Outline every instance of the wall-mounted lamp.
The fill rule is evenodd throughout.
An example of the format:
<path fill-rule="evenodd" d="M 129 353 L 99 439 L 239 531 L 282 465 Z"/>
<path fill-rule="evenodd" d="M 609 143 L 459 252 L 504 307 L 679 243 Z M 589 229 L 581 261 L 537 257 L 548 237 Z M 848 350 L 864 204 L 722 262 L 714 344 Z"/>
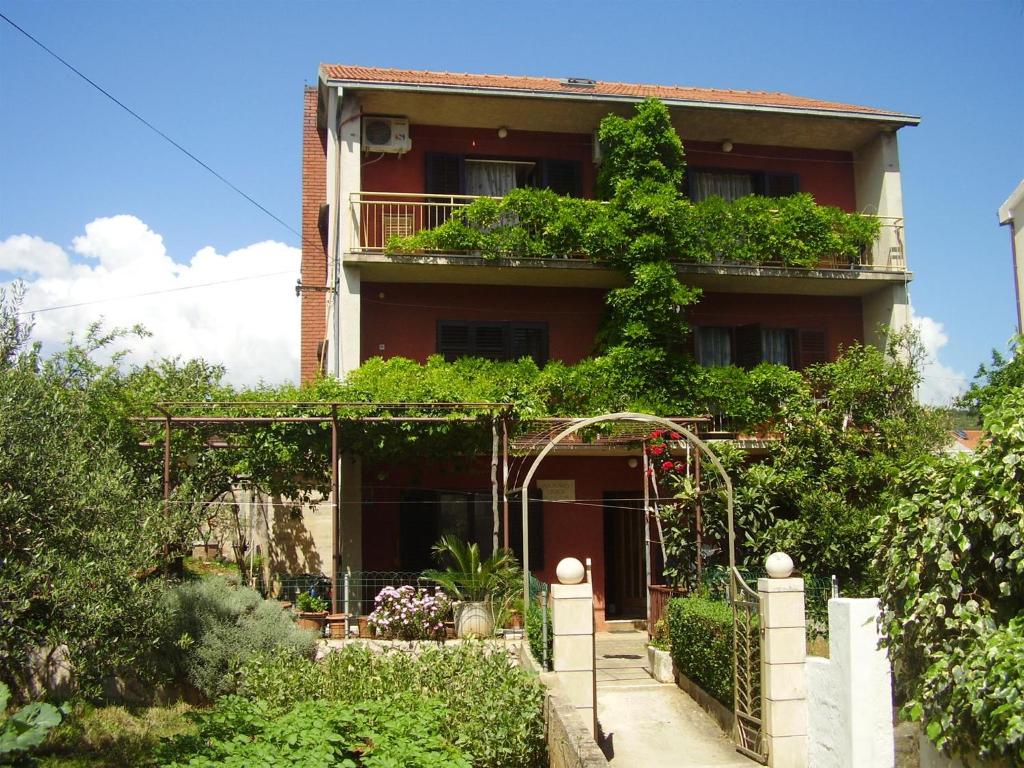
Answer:
<path fill-rule="evenodd" d="M 505 139 L 508 135 L 508 129 L 503 126 L 498 128 L 497 134 L 500 139 Z"/>
<path fill-rule="evenodd" d="M 633 457 L 634 458 L 629 458 L 627 463 L 630 468 L 635 468 L 637 467 L 639 463 L 637 458 Z"/>
<path fill-rule="evenodd" d="M 732 151 L 734 146 L 731 140 L 727 139 L 722 142 L 721 148 L 723 152 L 728 153 Z"/>

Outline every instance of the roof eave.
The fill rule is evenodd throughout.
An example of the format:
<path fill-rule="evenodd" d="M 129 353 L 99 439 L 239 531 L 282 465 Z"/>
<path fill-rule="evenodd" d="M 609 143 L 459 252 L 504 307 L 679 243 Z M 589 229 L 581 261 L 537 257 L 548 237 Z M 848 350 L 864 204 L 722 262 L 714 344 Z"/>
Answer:
<path fill-rule="evenodd" d="M 1000 224 L 1005 225 L 1009 224 L 1014 221 L 1015 215 L 1015 210 L 1024 204 L 1024 180 L 1022 180 L 1000 208 L 998 212 Z"/>
<path fill-rule="evenodd" d="M 600 93 L 558 92 L 530 89 L 520 89 L 474 86 L 454 86 L 434 84 L 397 83 L 366 80 L 326 77 L 322 75 L 323 82 L 329 86 L 351 87 L 378 90 L 533 98 L 616 103 L 640 103 L 645 97 Z M 896 113 L 861 112 L 819 108 L 772 105 L 764 105 L 698 100 L 661 98 L 662 102 L 669 106 L 800 115 L 863 120 L 899 126 L 914 126 L 920 123 L 921 117 Z"/>

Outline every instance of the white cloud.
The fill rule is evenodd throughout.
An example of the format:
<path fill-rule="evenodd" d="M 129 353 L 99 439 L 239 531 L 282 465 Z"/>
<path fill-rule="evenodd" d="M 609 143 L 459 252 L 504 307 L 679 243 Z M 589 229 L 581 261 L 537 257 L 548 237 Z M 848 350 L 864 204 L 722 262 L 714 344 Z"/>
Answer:
<path fill-rule="evenodd" d="M 949 406 L 953 398 L 960 394 L 966 389 L 968 380 L 966 375 L 939 361 L 939 351 L 947 344 L 949 339 L 943 324 L 930 317 L 911 313 L 911 322 L 918 331 L 926 353 L 922 368 L 922 382 L 919 394 L 920 401 L 926 405 Z"/>
<path fill-rule="evenodd" d="M 186 263 L 175 262 L 166 250 L 162 237 L 132 215 L 119 215 L 90 222 L 72 244 L 73 258 L 61 247 L 35 236 L 15 235 L 0 241 L 0 276 L 6 272 L 25 281 L 27 290 L 24 306 L 27 310 L 106 299 L 110 300 L 36 314 L 34 337 L 51 350 L 63 344 L 70 332 L 80 333 L 91 323 L 102 318 L 106 327 L 143 324 L 153 336 L 131 341 L 130 361 L 140 363 L 165 356 L 198 357 L 226 366 L 229 381 L 237 385 L 255 384 L 260 380 L 275 383 L 298 379 L 299 303 L 292 288 L 299 273 L 300 251 L 276 241 L 258 242 L 222 255 L 210 246 L 202 248 Z M 137 295 L 157 291 L 163 292 L 143 297 Z"/>

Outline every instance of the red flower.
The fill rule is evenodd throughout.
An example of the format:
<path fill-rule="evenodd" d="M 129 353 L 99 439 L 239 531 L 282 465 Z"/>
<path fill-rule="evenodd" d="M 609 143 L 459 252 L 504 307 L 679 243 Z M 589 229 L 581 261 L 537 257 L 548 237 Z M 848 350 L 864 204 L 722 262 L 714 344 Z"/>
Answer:
<path fill-rule="evenodd" d="M 663 445 L 658 444 L 651 447 L 650 452 L 654 455 L 658 456 L 664 453 L 665 449 Z"/>
<path fill-rule="evenodd" d="M 671 440 L 676 441 L 680 439 L 681 439 L 681 435 L 679 433 L 672 431 L 669 436 Z"/>
<path fill-rule="evenodd" d="M 661 430 L 655 430 L 651 432 L 651 438 L 653 439 L 657 439 L 661 438 L 665 431 Z"/>
<path fill-rule="evenodd" d="M 662 469 L 667 471 L 674 469 L 674 463 L 671 461 L 664 461 L 661 466 Z"/>
<path fill-rule="evenodd" d="M 676 469 L 681 471 L 685 468 L 685 464 L 682 462 L 677 462 L 675 466 Z"/>

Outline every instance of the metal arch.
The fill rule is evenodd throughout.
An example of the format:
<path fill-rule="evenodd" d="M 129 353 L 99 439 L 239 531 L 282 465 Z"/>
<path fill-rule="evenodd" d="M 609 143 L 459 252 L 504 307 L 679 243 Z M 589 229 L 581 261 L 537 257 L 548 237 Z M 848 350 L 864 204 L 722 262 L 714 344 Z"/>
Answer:
<path fill-rule="evenodd" d="M 536 471 L 544 459 L 564 438 L 586 427 L 605 422 L 616 421 L 637 421 L 663 426 L 682 435 L 704 455 L 708 458 L 725 484 L 727 492 L 727 514 L 730 572 L 738 575 L 735 566 L 735 539 L 733 521 L 733 491 L 731 481 L 720 461 L 704 442 L 687 428 L 668 419 L 648 414 L 629 412 L 618 412 L 594 417 L 577 419 L 561 432 L 549 440 L 533 461 L 519 489 L 521 494 L 523 570 L 523 600 L 524 612 L 530 603 L 529 590 L 529 554 L 528 487 Z"/>

